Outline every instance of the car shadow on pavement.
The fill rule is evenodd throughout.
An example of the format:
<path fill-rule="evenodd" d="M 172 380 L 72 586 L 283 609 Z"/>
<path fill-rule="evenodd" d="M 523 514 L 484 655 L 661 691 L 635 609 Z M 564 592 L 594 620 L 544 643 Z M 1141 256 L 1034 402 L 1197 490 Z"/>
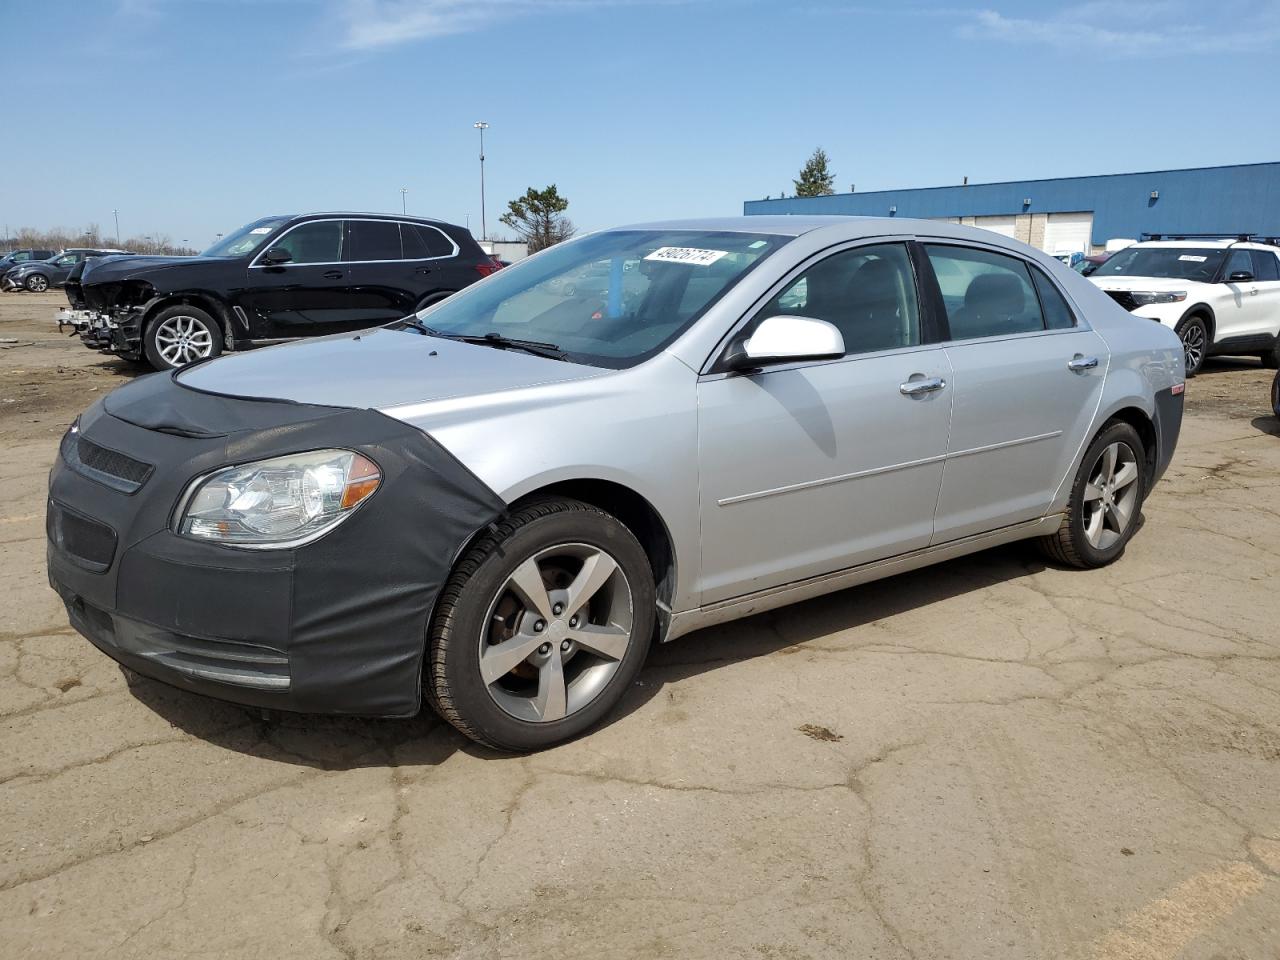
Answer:
<path fill-rule="evenodd" d="M 1280 419 L 1273 415 L 1257 417 L 1251 421 L 1251 425 L 1260 432 L 1266 434 L 1273 436 L 1280 437 Z"/>
<path fill-rule="evenodd" d="M 1044 571 L 1043 558 L 1031 543 L 1013 543 L 925 568 L 868 583 L 722 625 L 706 628 L 653 649 L 640 679 L 643 685 L 633 689 L 615 712 L 615 723 L 660 694 L 664 686 L 726 665 L 769 656 L 826 637 L 855 630 L 930 605 Z M 865 641 L 851 636 L 845 649 L 885 642 L 883 636 L 867 632 Z"/>
<path fill-rule="evenodd" d="M 1045 569 L 1035 549 L 1027 544 L 1012 544 L 700 631 L 653 649 L 637 681 L 604 724 L 618 724 L 660 694 L 666 685 L 727 665 L 765 657 L 816 639 L 853 630 L 925 606 L 1033 574 Z M 190 736 L 241 754 L 326 770 L 435 766 L 459 751 L 478 758 L 502 759 L 510 756 L 483 748 L 466 739 L 425 706 L 416 718 L 389 720 L 266 712 L 218 701 L 135 675 L 129 677 L 130 692 L 138 701 Z"/>

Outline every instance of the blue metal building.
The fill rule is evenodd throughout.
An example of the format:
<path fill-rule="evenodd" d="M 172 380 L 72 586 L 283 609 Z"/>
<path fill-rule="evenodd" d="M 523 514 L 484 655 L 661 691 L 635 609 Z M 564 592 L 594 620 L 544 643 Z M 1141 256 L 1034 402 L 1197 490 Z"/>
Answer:
<path fill-rule="evenodd" d="M 840 194 L 824 197 L 745 201 L 744 214 L 829 214 L 914 217 L 967 223 L 1008 235 L 1053 253 L 1099 251 L 1112 239 L 1138 239 L 1144 233 L 1254 233 L 1280 237 L 1280 162 L 1121 174 Z"/>

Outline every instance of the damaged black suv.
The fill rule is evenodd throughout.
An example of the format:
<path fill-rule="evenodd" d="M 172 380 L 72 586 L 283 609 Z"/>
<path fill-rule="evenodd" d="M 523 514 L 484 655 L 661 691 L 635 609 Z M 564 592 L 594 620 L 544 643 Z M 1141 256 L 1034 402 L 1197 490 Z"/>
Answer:
<path fill-rule="evenodd" d="M 145 360 L 157 369 L 170 369 L 233 350 L 367 328 L 391 322 L 441 300 L 498 269 L 465 228 L 433 220 L 374 214 L 326 213 L 262 218 L 223 238 L 199 256 L 108 258 L 87 264 L 68 279 L 66 287 L 72 322 L 87 345 L 134 360 Z"/>

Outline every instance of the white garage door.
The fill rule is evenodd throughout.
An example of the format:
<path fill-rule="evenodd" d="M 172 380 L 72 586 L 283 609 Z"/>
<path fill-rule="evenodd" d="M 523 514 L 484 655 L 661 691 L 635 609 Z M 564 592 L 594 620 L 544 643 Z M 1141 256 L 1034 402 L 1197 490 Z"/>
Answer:
<path fill-rule="evenodd" d="M 1074 212 L 1072 213 L 1049 213 L 1047 220 L 1043 249 L 1050 254 L 1069 252 L 1090 253 L 1093 218 L 1092 212 Z"/>
<path fill-rule="evenodd" d="M 1006 216 L 979 216 L 975 218 L 975 227 L 988 230 L 1010 238 L 1016 238 L 1015 227 L 1015 216 L 1010 215 Z"/>
<path fill-rule="evenodd" d="M 933 221 L 949 223 L 958 225 L 961 221 L 959 217 L 935 217 L 933 218 L 927 218 Z"/>

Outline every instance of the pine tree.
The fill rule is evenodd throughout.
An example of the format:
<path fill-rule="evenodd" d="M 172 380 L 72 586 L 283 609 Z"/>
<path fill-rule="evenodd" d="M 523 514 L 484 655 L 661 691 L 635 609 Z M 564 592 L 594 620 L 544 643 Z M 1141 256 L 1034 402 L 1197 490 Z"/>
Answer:
<path fill-rule="evenodd" d="M 813 197 L 834 195 L 835 174 L 829 169 L 829 157 L 820 146 L 814 152 L 800 171 L 799 179 L 793 181 L 797 197 Z"/>

